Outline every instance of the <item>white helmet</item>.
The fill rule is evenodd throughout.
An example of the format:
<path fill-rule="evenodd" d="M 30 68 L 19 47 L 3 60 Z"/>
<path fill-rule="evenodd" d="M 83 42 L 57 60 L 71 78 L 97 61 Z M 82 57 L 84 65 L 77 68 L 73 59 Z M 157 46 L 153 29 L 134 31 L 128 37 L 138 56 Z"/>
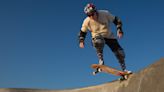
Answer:
<path fill-rule="evenodd" d="M 92 3 L 90 3 L 86 5 L 84 9 L 85 14 L 89 15 L 88 16 L 92 15 L 97 11 L 95 5 Z"/>

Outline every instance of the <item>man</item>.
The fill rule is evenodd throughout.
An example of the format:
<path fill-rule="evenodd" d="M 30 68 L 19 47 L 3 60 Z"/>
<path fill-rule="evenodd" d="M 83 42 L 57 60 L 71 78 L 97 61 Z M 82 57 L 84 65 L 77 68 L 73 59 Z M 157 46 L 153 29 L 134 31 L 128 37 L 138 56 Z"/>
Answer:
<path fill-rule="evenodd" d="M 116 16 L 113 16 L 109 11 L 105 10 L 97 10 L 94 4 L 90 3 L 85 6 L 84 11 L 87 16 L 84 20 L 80 31 L 79 34 L 79 44 L 80 48 L 84 48 L 84 42 L 88 29 L 91 33 L 92 37 L 92 42 L 94 47 L 95 47 L 99 61 L 99 64 L 102 65 L 104 64 L 103 55 L 103 49 L 105 44 L 109 46 L 109 47 L 115 55 L 119 62 L 122 70 L 125 71 L 126 71 L 125 60 L 125 54 L 123 49 L 119 44 L 117 40 L 114 36 L 114 35 L 111 30 L 109 25 L 111 22 L 115 24 L 117 28 L 117 34 L 118 38 L 121 38 L 123 35 L 122 27 L 122 23 L 120 19 Z M 99 69 L 96 69 L 98 70 L 92 73 L 95 74 L 102 71 Z"/>

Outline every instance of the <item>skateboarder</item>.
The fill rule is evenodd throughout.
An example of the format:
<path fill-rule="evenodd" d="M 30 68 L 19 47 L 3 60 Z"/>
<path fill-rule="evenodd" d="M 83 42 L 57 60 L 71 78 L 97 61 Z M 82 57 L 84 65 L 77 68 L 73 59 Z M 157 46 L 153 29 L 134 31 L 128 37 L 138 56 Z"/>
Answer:
<path fill-rule="evenodd" d="M 123 49 L 119 44 L 116 38 L 112 32 L 111 30 L 110 23 L 114 23 L 116 26 L 117 30 L 117 34 L 118 38 L 122 38 L 123 34 L 122 27 L 122 23 L 119 17 L 112 15 L 109 11 L 105 10 L 97 10 L 94 4 L 90 3 L 85 6 L 84 11 L 87 16 L 84 20 L 80 31 L 79 34 L 79 44 L 80 48 L 84 48 L 84 41 L 88 30 L 89 32 L 90 30 L 92 37 L 92 42 L 94 47 L 95 47 L 99 61 L 100 66 L 101 65 L 104 65 L 103 54 L 103 49 L 105 44 L 109 46 L 109 47 L 115 55 L 119 62 L 122 70 L 124 71 L 128 71 L 126 70 L 125 61 L 125 54 Z M 101 70 L 97 69 L 98 70 L 94 73 L 96 74 L 97 72 L 101 72 Z"/>

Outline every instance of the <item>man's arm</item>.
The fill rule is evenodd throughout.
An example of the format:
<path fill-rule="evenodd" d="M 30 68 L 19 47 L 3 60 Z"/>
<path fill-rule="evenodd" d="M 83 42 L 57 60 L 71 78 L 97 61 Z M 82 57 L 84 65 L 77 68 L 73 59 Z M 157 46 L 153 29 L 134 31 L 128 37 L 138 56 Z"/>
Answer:
<path fill-rule="evenodd" d="M 78 36 L 79 38 L 79 46 L 80 48 L 84 48 L 84 41 L 88 30 L 88 26 L 89 18 L 86 18 L 83 22 L 81 29 Z"/>
<path fill-rule="evenodd" d="M 122 38 L 123 34 L 122 27 L 122 23 L 120 19 L 120 17 L 119 19 L 116 15 L 115 18 L 113 22 L 115 24 L 117 28 L 117 36 L 120 38 Z"/>
<path fill-rule="evenodd" d="M 84 32 L 80 30 L 78 37 L 79 39 L 79 46 L 80 48 L 84 48 L 84 42 L 87 32 Z"/>

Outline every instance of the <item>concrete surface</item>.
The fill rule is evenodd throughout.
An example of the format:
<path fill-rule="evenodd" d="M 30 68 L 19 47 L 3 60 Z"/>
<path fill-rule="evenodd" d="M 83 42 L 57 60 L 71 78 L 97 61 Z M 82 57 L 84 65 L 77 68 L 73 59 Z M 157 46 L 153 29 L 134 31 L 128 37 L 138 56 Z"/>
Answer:
<path fill-rule="evenodd" d="M 82 88 L 73 89 L 65 90 L 50 90 L 28 89 L 4 88 L 6 89 L 1 88 L 0 91 L 1 92 L 164 92 L 164 58 L 163 58 L 151 65 L 144 69 L 139 72 L 132 75 L 130 77 L 128 80 L 122 82 L 118 81 L 116 81 L 108 83 L 95 86 L 88 87 Z"/>

